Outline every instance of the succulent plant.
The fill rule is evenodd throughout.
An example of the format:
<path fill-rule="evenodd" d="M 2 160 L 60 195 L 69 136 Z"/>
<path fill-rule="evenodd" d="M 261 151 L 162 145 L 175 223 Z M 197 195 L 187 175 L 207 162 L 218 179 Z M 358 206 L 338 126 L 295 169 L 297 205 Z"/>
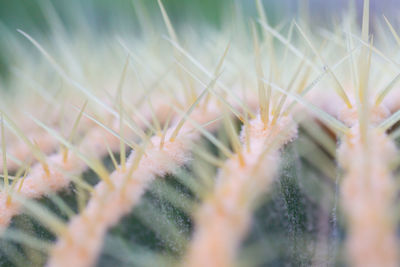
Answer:
<path fill-rule="evenodd" d="M 232 9 L 234 21 L 227 18 L 219 29 L 194 25 L 176 30 L 162 3 L 157 0 L 164 25 L 152 24 L 143 7 L 137 2 L 138 29 L 130 30 L 116 28 L 103 35 L 85 26 L 69 31 L 49 2 L 42 6 L 52 28 L 48 39 L 18 29 L 18 33 L 8 33 L 12 74 L 0 92 L 2 180 L 0 196 L 0 262 L 2 266 L 236 266 L 397 266 L 399 262 L 396 209 L 398 161 L 396 141 L 399 136 L 398 122 L 400 118 L 399 67 L 396 51 L 400 38 L 389 20 L 384 16 L 385 27 L 378 25 L 378 39 L 370 32 L 369 1 L 364 0 L 362 24 L 357 23 L 357 15 L 350 9 L 333 28 L 316 25 L 310 17 L 304 17 L 270 26 L 261 0 L 256 1 L 258 16 L 253 18 L 242 16 L 240 8 Z M 85 22 L 84 11 L 76 14 L 77 20 Z"/>

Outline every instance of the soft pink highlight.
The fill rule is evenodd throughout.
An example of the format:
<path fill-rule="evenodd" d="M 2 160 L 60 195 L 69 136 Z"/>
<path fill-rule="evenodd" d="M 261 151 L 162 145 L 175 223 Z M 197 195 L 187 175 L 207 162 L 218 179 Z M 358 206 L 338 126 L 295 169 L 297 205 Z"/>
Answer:
<path fill-rule="evenodd" d="M 259 117 L 250 122 L 249 136 L 250 148 L 248 152 L 244 144 L 242 150 L 244 165 L 237 154 L 226 161 L 224 167 L 219 170 L 214 191 L 205 200 L 195 215 L 196 229 L 184 262 L 184 266 L 214 267 L 233 266 L 236 252 L 250 225 L 252 210 L 255 201 L 259 196 L 267 191 L 278 169 L 280 159 L 278 149 L 297 135 L 297 130 L 290 117 L 279 118 L 274 126 L 264 126 Z M 266 155 L 262 156 L 268 141 L 276 142 L 276 147 L 268 151 Z M 242 130 L 242 143 L 246 141 L 245 130 Z"/>
<path fill-rule="evenodd" d="M 174 125 L 167 131 L 164 146 L 160 149 L 161 138 L 158 136 L 153 136 L 138 167 L 134 172 L 132 177 L 126 177 L 126 172 L 115 171 L 110 175 L 115 188 L 111 190 L 103 181 L 96 185 L 94 194 L 84 211 L 79 215 L 72 218 L 66 233 L 60 237 L 52 250 L 47 266 L 52 267 L 72 266 L 79 267 L 92 266 L 95 262 L 100 252 L 102 245 L 104 236 L 109 228 L 115 224 L 137 204 L 150 183 L 158 176 L 162 176 L 169 172 L 173 172 L 177 166 L 181 166 L 190 160 L 190 144 L 201 136 L 197 131 L 193 132 L 193 128 L 188 121 L 181 130 L 178 136 L 174 141 L 170 141 L 169 138 L 176 126 Z M 194 110 L 190 117 L 198 124 L 202 124 L 214 119 L 218 116 L 218 109 L 213 105 L 207 109 L 201 108 Z M 131 166 L 136 154 L 133 150 L 127 161 L 127 170 Z"/>

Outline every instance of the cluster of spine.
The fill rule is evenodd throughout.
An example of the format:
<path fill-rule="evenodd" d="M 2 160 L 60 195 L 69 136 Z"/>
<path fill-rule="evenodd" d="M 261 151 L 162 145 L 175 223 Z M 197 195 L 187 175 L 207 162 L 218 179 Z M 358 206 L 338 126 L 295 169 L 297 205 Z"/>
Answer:
<path fill-rule="evenodd" d="M 69 151 L 63 146 L 60 151 L 45 157 L 42 162 L 34 163 L 29 172 L 23 179 L 17 180 L 15 186 L 17 193 L 26 198 L 31 199 L 36 199 L 61 190 L 67 188 L 71 181 L 71 177 L 77 177 L 88 169 L 88 165 L 75 153 Z M 83 139 L 77 147 L 77 151 L 83 151 L 90 155 L 95 155 L 100 158 L 104 157 L 108 152 L 107 146 L 112 151 L 118 151 L 120 144 L 120 140 L 116 137 L 99 126 L 92 126 L 85 135 Z M 13 216 L 19 214 L 21 210 L 21 203 L 13 199 L 9 191 L 3 190 L 0 194 L 1 207 L 0 208 L 0 228 L 7 228 Z M 44 136 L 48 138 L 54 143 L 58 145 L 56 138 L 48 134 Z M 24 143 L 20 143 L 25 153 L 29 153 L 29 147 Z M 40 144 L 38 148 L 45 153 L 47 150 L 42 150 Z"/>
<path fill-rule="evenodd" d="M 263 122 L 259 116 L 242 129 L 240 151 L 227 160 L 218 172 L 215 187 L 202 203 L 195 215 L 195 231 L 184 264 L 186 266 L 233 266 L 237 251 L 251 224 L 252 211 L 258 198 L 269 190 L 271 183 L 277 172 L 280 163 L 279 150 L 283 145 L 293 139 L 297 133 L 296 127 L 290 117 L 282 117 L 274 124 Z"/>
<path fill-rule="evenodd" d="M 206 137 L 227 157 L 224 161 L 218 158 L 218 170 L 211 189 L 201 194 L 197 208 L 192 212 L 194 231 L 181 262 L 184 266 L 234 266 L 240 246 L 251 226 L 252 214 L 260 198 L 271 190 L 271 185 L 277 175 L 281 161 L 280 152 L 288 142 L 297 137 L 297 109 L 292 109 L 296 102 L 306 107 L 317 118 L 341 137 L 341 144 L 337 151 L 337 161 L 345 173 L 340 187 L 341 205 L 346 216 L 348 235 L 346 240 L 349 263 L 355 266 L 396 266 L 399 259 L 396 232 L 396 218 L 392 215 L 397 192 L 390 164 L 398 154 L 395 144 L 386 131 L 399 120 L 397 100 L 383 100 L 397 81 L 397 77 L 378 95 L 376 103 L 367 98 L 370 61 L 373 47 L 368 41 L 368 4 L 364 8 L 363 35 L 360 67 L 355 72 L 352 41 L 347 42 L 348 54 L 345 58 L 351 59 L 354 83 L 358 89 L 351 93 L 344 89 L 338 78 L 300 27 L 292 22 L 287 38 L 268 25 L 261 2 L 257 1 L 264 38 L 260 44 L 256 27 L 252 25 L 256 60 L 255 75 L 245 71 L 233 79 L 231 88 L 218 80 L 229 49 L 228 45 L 213 75 L 180 46 L 175 32 L 161 3 L 160 7 L 170 36 L 169 42 L 173 47 L 174 62 L 161 61 L 145 71 L 146 83 L 156 88 L 166 78 L 164 91 L 151 98 L 136 71 L 134 86 L 142 85 L 143 98 L 135 96 L 136 101 L 149 104 L 135 112 L 121 94 L 130 58 L 135 56 L 120 42 L 129 55 L 118 84 L 116 101 L 102 100 L 95 94 L 105 93 L 100 90 L 94 93 L 72 78 L 76 63 L 70 61 L 70 73 L 62 68 L 33 38 L 22 32 L 43 54 L 68 86 L 78 89 L 79 93 L 69 95 L 71 99 L 84 97 L 107 111 L 112 117 L 111 127 L 94 118 L 105 114 L 93 108 L 84 112 L 85 105 L 79 114 L 69 138 L 64 138 L 64 130 L 58 129 L 57 119 L 48 120 L 31 116 L 35 124 L 19 128 L 21 123 L 14 122 L 2 109 L 2 163 L 0 169 L 3 173 L 4 185 L 0 194 L 0 228 L 6 231 L 13 217 L 21 213 L 25 203 L 28 210 L 32 199 L 38 199 L 67 188 L 71 182 L 82 183 L 90 189 L 90 198 L 80 212 L 71 216 L 66 224 L 56 222 L 53 229 L 58 238 L 49 250 L 48 267 L 72 266 L 83 267 L 95 265 L 100 255 L 107 232 L 135 207 L 154 180 L 187 165 L 192 160 L 193 144 Z M 311 102 L 325 110 L 320 110 L 305 100 L 305 94 L 315 86 L 326 73 L 331 78 L 336 97 L 324 101 L 318 92 Z M 285 45 L 284 59 L 290 51 L 300 60 L 298 67 L 287 66 L 279 73 L 272 36 Z M 324 67 L 320 67 L 290 43 L 295 25 Z M 224 120 L 233 153 L 211 132 L 219 126 L 219 120 Z M 101 180 L 92 188 L 77 177 L 91 167 Z M 262 55 L 265 49 L 269 57 L 268 70 L 279 86 L 264 79 Z M 115 168 L 110 174 L 99 161 L 108 155 L 112 158 Z M 241 86 L 237 86 L 237 79 L 245 80 L 252 87 L 258 87 L 258 95 L 253 91 L 243 92 Z M 239 135 L 235 130 L 231 119 L 234 115 L 243 123 Z M 19 138 L 5 137 L 5 125 Z M 314 70 L 319 75 L 311 83 L 307 84 Z M 127 159 L 125 153 L 127 144 L 133 148 Z M 116 162 L 113 152 L 120 152 L 120 163 Z M 207 85 L 201 81 L 204 76 L 213 80 Z M 151 71 L 159 73 L 157 79 L 149 78 Z M 16 172 L 11 184 L 8 171 Z M 80 135 L 82 139 L 73 144 L 74 135 Z M 234 60 L 244 60 L 238 51 Z M 225 64 L 228 70 L 233 67 L 232 61 Z M 67 113 L 65 121 L 74 121 Z M 214 155 L 208 155 L 208 160 L 216 159 Z M 201 92 L 193 83 L 200 83 Z M 174 87 L 183 87 L 183 94 Z M 240 70 L 244 70 L 248 67 L 244 63 Z M 255 106 L 259 106 L 259 111 L 254 113 Z M 283 74 L 287 69 L 289 78 Z M 200 75 L 193 69 L 200 70 Z M 293 102 L 287 103 L 289 97 Z"/>
<path fill-rule="evenodd" d="M 46 162 L 44 167 L 42 163 L 36 163 L 31 167 L 28 175 L 16 183 L 17 192 L 24 197 L 33 199 L 42 197 L 49 193 L 58 191 L 65 188 L 70 184 L 70 175 L 78 175 L 87 169 L 87 165 L 74 154 L 69 152 L 65 157 L 65 151 L 62 151 L 46 157 Z M 13 216 L 14 216 L 20 212 L 21 204 L 10 197 L 8 192 L 4 191 L 0 193 L 1 204 L 1 219 L 0 224 L 3 229 L 8 226 Z M 100 131 L 103 135 L 103 131 L 97 128 L 87 134 L 87 139 L 82 142 L 82 146 L 86 149 L 92 149 L 97 146 L 97 143 L 92 141 L 96 131 Z M 112 145 L 113 140 L 109 140 Z M 104 152 L 98 155 L 104 155 Z M 116 139 L 112 137 L 109 139 Z"/>
<path fill-rule="evenodd" d="M 115 224 L 137 204 L 146 189 L 156 177 L 162 177 L 166 174 L 173 172 L 175 168 L 183 165 L 190 160 L 190 144 L 199 138 L 199 133 L 193 131 L 193 127 L 187 124 L 182 127 L 179 136 L 173 137 L 177 124 L 168 129 L 163 137 L 153 136 L 142 151 L 133 151 L 127 160 L 125 168 L 121 166 L 110 175 L 110 185 L 103 181 L 96 185 L 93 195 L 84 211 L 79 215 L 71 219 L 68 227 L 52 250 L 48 264 L 50 266 L 91 266 L 96 260 L 102 246 L 104 236 L 107 230 Z M 195 123 L 203 124 L 217 117 L 218 113 L 215 107 L 210 106 L 194 111 L 192 118 Z"/>

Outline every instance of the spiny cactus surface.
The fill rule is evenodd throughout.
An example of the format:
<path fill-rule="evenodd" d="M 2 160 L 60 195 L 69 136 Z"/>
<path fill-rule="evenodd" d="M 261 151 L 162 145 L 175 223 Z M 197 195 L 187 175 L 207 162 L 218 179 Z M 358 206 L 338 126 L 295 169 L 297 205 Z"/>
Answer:
<path fill-rule="evenodd" d="M 332 27 L 317 24 L 313 17 L 306 14 L 271 25 L 261 0 L 255 0 L 257 15 L 253 17 L 244 16 L 238 2 L 233 3 L 220 27 L 187 24 L 170 19 L 169 12 L 159 0 L 157 16 L 149 15 L 141 1 L 132 1 L 136 11 L 134 30 L 116 22 L 102 33 L 92 28 L 85 9 L 73 13 L 80 26 L 71 29 L 50 2 L 43 1 L 40 6 L 51 28 L 46 36 L 20 28 L 13 32 L 1 29 L 8 41 L 10 72 L 0 91 L 1 136 L 0 241 L 0 266 L 211 266 L 396 266 L 400 265 L 397 209 L 399 154 L 396 143 L 399 137 L 400 103 L 398 50 L 400 39 L 395 26 L 386 17 L 374 20 L 373 30 L 369 0 L 363 2 L 361 21 L 357 20 L 356 9 L 349 8 Z"/>

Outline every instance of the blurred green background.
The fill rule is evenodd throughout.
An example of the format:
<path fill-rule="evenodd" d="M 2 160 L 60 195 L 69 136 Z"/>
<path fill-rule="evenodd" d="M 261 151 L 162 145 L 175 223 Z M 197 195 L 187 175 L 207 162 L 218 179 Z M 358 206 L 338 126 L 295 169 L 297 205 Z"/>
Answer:
<path fill-rule="evenodd" d="M 76 27 L 80 27 L 80 23 L 87 23 L 90 28 L 99 32 L 107 32 L 111 26 L 113 30 L 120 28 L 133 28 L 137 23 L 135 5 L 139 3 L 144 6 L 145 10 L 156 24 L 161 21 L 161 14 L 156 0 L 1 0 L 0 5 L 0 77 L 7 77 L 10 62 L 8 58 L 14 52 L 7 42 L 6 30 L 19 38 L 16 29 L 21 29 L 36 36 L 42 33 L 45 37 L 49 32 L 49 24 L 42 7 L 50 3 L 61 18 L 66 28 L 72 30 Z M 218 28 L 226 17 L 232 15 L 233 6 L 238 6 L 246 16 L 256 16 L 255 0 L 163 0 L 166 9 L 175 25 L 185 24 L 194 27 L 200 25 L 210 25 Z M 270 23 L 274 24 L 283 18 L 291 18 L 302 10 L 306 10 L 314 21 L 326 23 L 331 18 L 340 19 L 341 10 L 347 7 L 352 0 L 262 0 Z M 398 14 L 399 0 L 370 0 L 372 12 L 381 17 L 383 13 L 390 18 L 392 14 Z M 353 0 L 359 11 L 363 0 Z M 83 14 L 86 21 L 76 19 Z M 397 16 L 392 20 L 396 25 Z"/>
<path fill-rule="evenodd" d="M 135 5 L 140 4 L 152 19 L 159 21 L 161 16 L 158 5 L 156 0 L 55 0 L 2 0 L 0 3 L 0 77 L 5 78 L 8 76 L 8 72 L 10 65 L 10 58 L 14 52 L 7 39 L 6 31 L 22 41 L 24 38 L 18 34 L 16 30 L 20 29 L 34 36 L 43 35 L 49 35 L 50 30 L 50 26 L 44 10 L 46 6 L 52 6 L 60 17 L 65 27 L 71 31 L 75 28 L 81 26 L 80 23 L 86 23 L 89 28 L 96 32 L 108 32 L 112 26 L 113 31 L 122 28 L 128 29 L 130 26 L 133 30 L 137 24 L 137 13 L 135 9 Z M 211 25 L 216 26 L 220 25 L 222 14 L 231 0 L 198 0 L 194 1 L 178 0 L 164 0 L 163 2 L 170 16 L 174 23 L 179 24 L 189 19 L 195 22 L 204 22 Z M 84 21 L 80 20 L 83 14 Z"/>

